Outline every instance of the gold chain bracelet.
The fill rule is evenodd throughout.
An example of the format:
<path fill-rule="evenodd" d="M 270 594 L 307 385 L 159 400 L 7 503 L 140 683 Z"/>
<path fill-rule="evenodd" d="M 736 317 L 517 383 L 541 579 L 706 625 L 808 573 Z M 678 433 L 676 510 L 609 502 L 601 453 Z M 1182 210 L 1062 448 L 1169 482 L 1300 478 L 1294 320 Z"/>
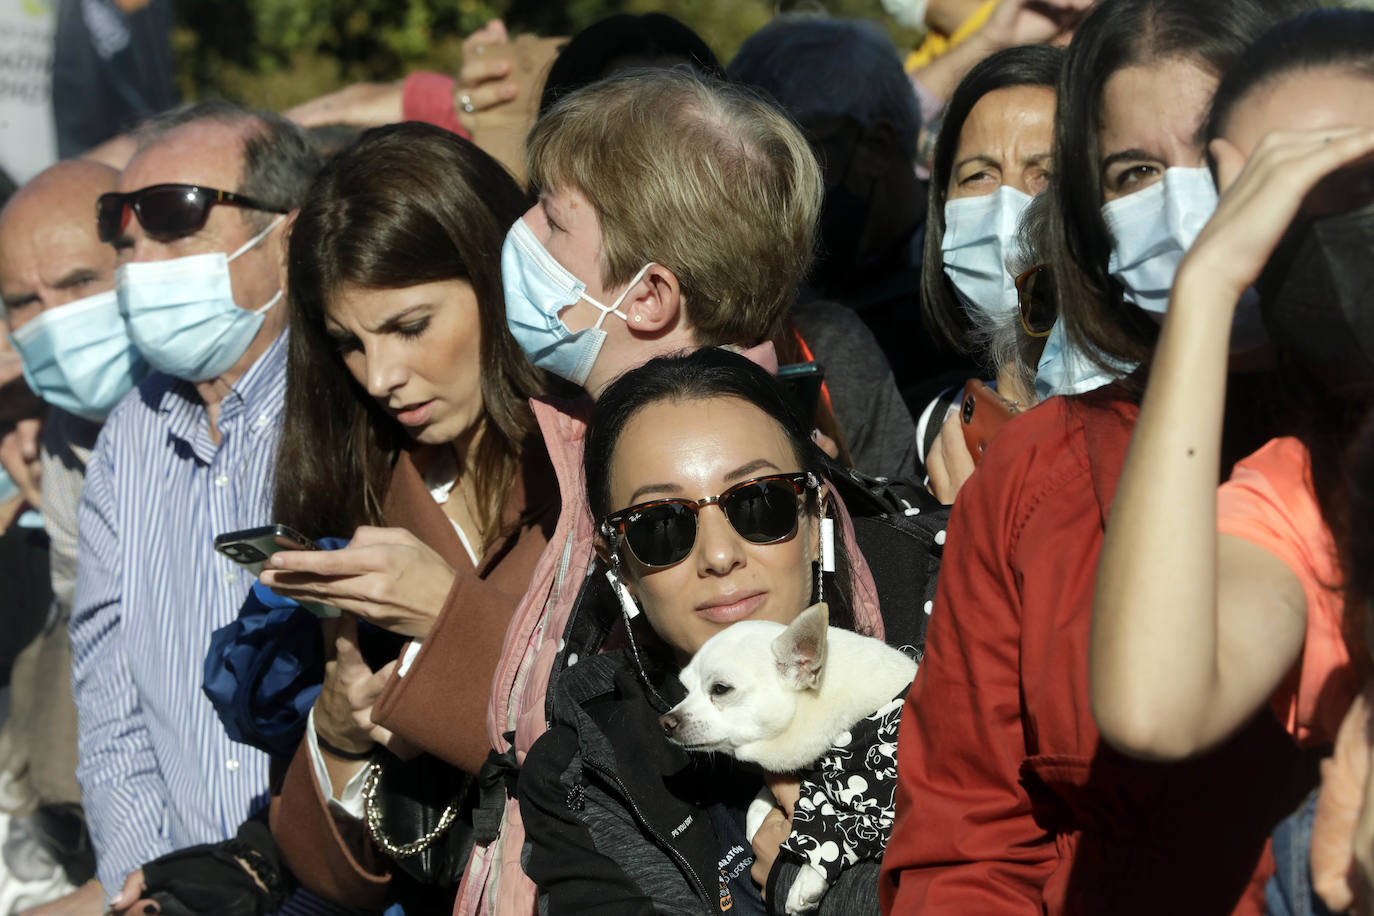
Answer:
<path fill-rule="evenodd" d="M 398 859 L 415 855 L 430 847 L 451 825 L 457 814 L 471 780 L 470 776 L 465 780 L 463 789 L 445 809 L 435 827 L 427 833 L 413 841 L 398 846 L 383 832 L 382 813 L 378 790 L 382 769 L 382 761 L 374 760 L 369 765 L 362 792 L 364 801 L 365 820 L 373 842 L 388 856 Z"/>

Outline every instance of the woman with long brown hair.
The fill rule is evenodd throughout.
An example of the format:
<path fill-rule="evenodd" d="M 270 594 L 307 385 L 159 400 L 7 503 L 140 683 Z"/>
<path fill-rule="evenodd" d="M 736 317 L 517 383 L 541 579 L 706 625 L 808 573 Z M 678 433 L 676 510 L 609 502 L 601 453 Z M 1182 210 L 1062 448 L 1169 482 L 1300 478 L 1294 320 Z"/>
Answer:
<path fill-rule="evenodd" d="M 527 402 L 542 382 L 506 329 L 500 269 L 501 242 L 529 201 L 499 164 L 466 141 L 438 128 L 408 122 L 370 131 L 323 169 L 293 225 L 289 247 L 290 348 L 285 426 L 277 469 L 275 519 L 311 537 L 351 537 L 348 547 L 333 551 L 290 551 L 273 555 L 261 580 L 282 595 L 342 610 L 338 623 L 326 620 L 327 676 L 274 814 L 274 830 L 292 871 L 314 892 L 353 906 L 383 901 L 392 867 L 378 859 L 418 839 L 361 827 L 365 807 L 386 802 L 385 770 L 420 750 L 471 777 L 487 757 L 485 714 L 493 672 L 510 615 L 547 540 L 558 510 L 555 484 Z M 470 778 L 445 781 L 464 788 L 437 800 L 455 826 L 429 831 L 423 876 L 408 861 L 399 867 L 424 883 L 444 885 L 465 865 L 464 821 L 473 793 Z M 373 672 L 359 650 L 359 619 L 410 639 L 398 658 Z"/>

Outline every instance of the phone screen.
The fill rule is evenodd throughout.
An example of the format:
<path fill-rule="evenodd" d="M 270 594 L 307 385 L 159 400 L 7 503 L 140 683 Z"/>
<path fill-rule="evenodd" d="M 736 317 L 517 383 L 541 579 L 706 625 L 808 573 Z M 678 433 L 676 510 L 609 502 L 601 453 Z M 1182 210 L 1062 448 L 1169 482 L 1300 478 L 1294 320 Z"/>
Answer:
<path fill-rule="evenodd" d="M 814 420 L 819 404 L 824 376 L 823 366 L 817 361 L 781 366 L 778 371 L 777 378 L 794 405 L 808 421 Z"/>

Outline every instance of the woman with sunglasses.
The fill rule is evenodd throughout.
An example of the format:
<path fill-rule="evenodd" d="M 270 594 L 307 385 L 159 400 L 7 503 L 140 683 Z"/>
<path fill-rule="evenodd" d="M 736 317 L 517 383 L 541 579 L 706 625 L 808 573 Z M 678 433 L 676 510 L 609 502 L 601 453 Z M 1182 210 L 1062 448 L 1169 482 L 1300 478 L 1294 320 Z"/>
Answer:
<path fill-rule="evenodd" d="M 329 665 L 305 738 L 288 771 L 274 818 L 276 835 L 291 869 L 309 889 L 337 902 L 366 907 L 396 894 L 389 873 L 411 875 L 407 883 L 449 880 L 465 866 L 466 848 L 452 837 L 470 837 L 470 795 L 438 798 L 439 812 L 452 806 L 458 815 L 448 831 L 432 831 L 424 843 L 431 851 L 398 864 L 389 856 L 418 837 L 363 827 L 363 807 L 386 811 L 389 768 L 419 750 L 473 777 L 488 756 L 485 717 L 492 677 L 510 616 L 528 581 L 557 515 L 556 486 L 527 402 L 542 383 L 508 332 L 505 317 L 499 256 L 507 228 L 527 208 L 528 200 L 501 166 L 469 142 L 429 125 L 408 123 L 370 130 L 331 161 L 316 180 L 293 226 L 289 244 L 291 331 L 284 430 L 277 466 L 274 519 L 312 537 L 351 537 L 349 545 L 336 551 L 290 551 L 274 554 L 260 580 L 282 596 L 338 607 L 344 616 L 324 624 Z M 356 637 L 360 620 L 410 639 L 399 659 L 374 672 L 363 660 Z M 410 897 L 424 912 L 453 903 L 453 885 Z M 407 867 L 420 860 L 444 858 L 440 880 Z M 375 771 L 381 789 L 366 791 L 365 780 Z M 425 786 L 401 787 L 426 799 Z"/>
<path fill-rule="evenodd" d="M 1002 428 L 954 503 L 923 662 L 908 696 L 900 739 L 896 822 L 883 864 L 884 908 L 893 913 L 1016 912 L 1059 913 L 1262 913 L 1266 837 L 1309 787 L 1300 755 L 1271 717 L 1256 717 L 1207 755 L 1165 768 L 1131 759 L 1104 745 L 1094 724 L 1089 691 L 1089 651 L 1097 558 L 1136 413 L 1141 377 L 1074 395 L 1049 397 Z M 1070 388 L 1092 388 L 1150 355 L 1156 321 L 1147 312 L 1189 242 L 1171 214 L 1208 205 L 1203 148 L 1195 138 L 1219 78 L 1281 14 L 1269 0 L 1103 0 L 1085 17 L 1069 49 L 1057 93 L 1050 241 L 1062 323 L 1094 358 Z M 1155 567 L 1150 574 L 1168 579 L 1171 569 Z"/>
<path fill-rule="evenodd" d="M 598 399 L 586 440 L 585 465 L 589 502 L 598 527 L 598 553 L 615 585 L 601 613 L 623 620 L 619 650 L 569 661 L 552 687 L 552 727 L 526 755 L 519 781 L 520 809 L 526 831 L 525 870 L 540 887 L 541 908 L 554 913 L 765 911 L 756 880 L 780 906 L 799 866 L 777 852 L 788 823 L 780 813 L 751 842 L 743 830 L 745 808 L 764 784 L 764 773 L 716 755 L 693 755 L 668 742 L 656 721 L 683 693 L 675 674 L 712 635 L 742 619 L 790 622 L 816 599 L 818 543 L 823 517 L 832 517 L 837 531 L 847 531 L 846 518 L 825 481 L 826 461 L 772 377 L 740 355 L 709 347 L 686 356 L 658 358 L 616 380 Z M 855 570 L 845 537 L 837 537 L 836 568 L 822 583 L 832 625 L 882 633 L 875 600 Z M 876 913 L 875 865 L 847 869 L 822 901 L 821 913 Z M 795 781 L 789 793 L 780 786 L 774 792 L 785 806 L 797 797 Z"/>
<path fill-rule="evenodd" d="M 1027 45 L 998 52 L 974 67 L 956 89 L 944 114 L 933 155 L 922 289 L 922 311 L 929 330 L 955 350 L 975 359 L 995 382 L 996 392 L 1011 410 L 1022 410 L 1034 403 L 1033 376 L 1047 328 L 1043 298 L 1028 295 L 1045 286 L 1033 271 L 1018 286 L 1009 266 L 1022 253 L 1021 224 L 1026 210 L 1049 182 L 1054 115 L 1054 88 L 1065 56 L 1059 48 Z M 964 443 L 958 412 L 949 410 L 961 390 L 956 387 L 933 401 L 920 418 L 922 455 L 932 491 L 948 505 L 973 469 L 973 459 Z"/>

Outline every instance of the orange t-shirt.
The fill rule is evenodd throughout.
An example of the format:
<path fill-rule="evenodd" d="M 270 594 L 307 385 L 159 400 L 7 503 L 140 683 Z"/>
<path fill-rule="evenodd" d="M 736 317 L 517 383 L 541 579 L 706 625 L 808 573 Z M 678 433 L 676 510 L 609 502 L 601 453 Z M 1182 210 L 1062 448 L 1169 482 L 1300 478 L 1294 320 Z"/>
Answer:
<path fill-rule="evenodd" d="M 1308 452 L 1298 439 L 1289 437 L 1274 439 L 1236 465 L 1230 478 L 1218 491 L 1218 532 L 1242 538 L 1267 550 L 1285 564 L 1302 582 L 1307 602 L 1306 638 L 1298 664 L 1270 700 L 1277 716 L 1300 745 L 1309 746 L 1333 743 L 1343 718 L 1360 687 L 1342 631 L 1344 605 L 1343 584 L 1335 544 L 1323 520 L 1310 481 Z"/>

